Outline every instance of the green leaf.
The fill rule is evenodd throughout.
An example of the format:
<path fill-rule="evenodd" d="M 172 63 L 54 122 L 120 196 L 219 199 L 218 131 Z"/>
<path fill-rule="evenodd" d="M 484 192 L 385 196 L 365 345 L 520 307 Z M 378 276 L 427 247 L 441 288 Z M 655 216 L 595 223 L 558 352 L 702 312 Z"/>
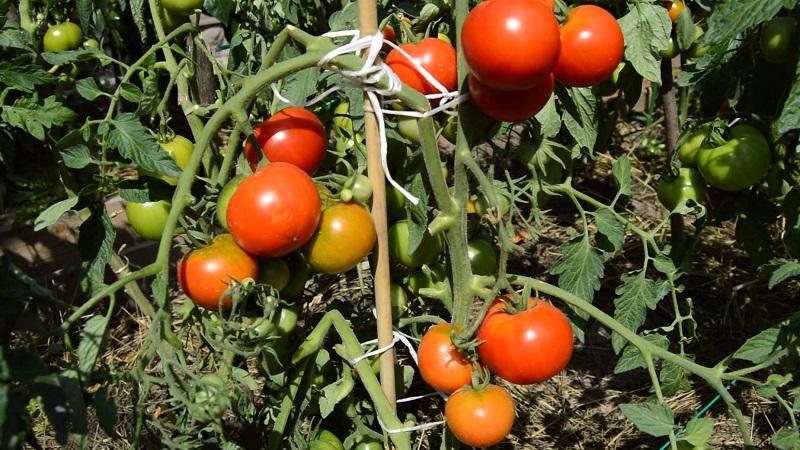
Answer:
<path fill-rule="evenodd" d="M 618 374 L 639 368 L 646 368 L 646 362 L 638 348 L 632 344 L 628 343 L 625 347 L 614 369 L 614 374 Z M 643 336 L 643 339 L 660 348 L 665 349 L 669 346 L 669 342 L 665 336 L 655 333 Z"/>
<path fill-rule="evenodd" d="M 94 405 L 98 421 L 102 429 L 109 437 L 116 438 L 117 434 L 114 429 L 117 423 L 117 407 L 114 399 L 110 394 L 107 386 L 102 386 L 94 395 Z"/>
<path fill-rule="evenodd" d="M 91 156 L 89 148 L 85 145 L 79 144 L 81 145 L 75 145 L 62 150 L 60 152 L 66 166 L 73 169 L 81 169 L 96 161 Z"/>
<path fill-rule="evenodd" d="M 143 93 L 138 87 L 133 84 L 129 83 L 123 83 L 120 87 L 120 93 L 123 98 L 128 101 L 134 103 L 139 103 L 143 97 Z"/>
<path fill-rule="evenodd" d="M 694 22 L 691 16 L 690 8 L 685 8 L 683 13 L 679 16 L 675 26 L 676 42 L 680 50 L 688 50 L 695 40 L 696 30 Z"/>
<path fill-rule="evenodd" d="M 26 56 L 20 56 L 10 60 L 0 61 L 0 83 L 23 91 L 29 92 L 33 91 L 36 86 L 50 83 L 54 81 L 54 77 L 39 66 L 34 64 L 30 58 Z"/>
<path fill-rule="evenodd" d="M 777 351 L 788 346 L 792 340 L 796 340 L 797 331 L 800 325 L 800 319 L 793 322 L 781 324 L 780 326 L 767 329 L 748 339 L 733 355 L 734 358 L 749 361 L 755 364 L 759 364 L 768 360 Z"/>
<path fill-rule="evenodd" d="M 772 437 L 772 442 L 775 447 L 781 450 L 800 450 L 800 431 L 789 428 L 782 428 Z"/>
<path fill-rule="evenodd" d="M 139 33 L 141 42 L 146 42 L 148 35 L 148 28 L 149 28 L 145 19 L 145 9 L 147 4 L 147 0 L 130 0 L 130 9 L 136 26 Z"/>
<path fill-rule="evenodd" d="M 687 371 L 681 367 L 668 361 L 662 361 L 662 367 L 659 376 L 662 392 L 666 396 L 671 396 L 676 394 L 679 392 L 691 389 L 692 385 Z"/>
<path fill-rule="evenodd" d="M 635 333 L 645 320 L 647 308 L 654 309 L 664 294 L 658 288 L 657 284 L 646 277 L 644 271 L 639 271 L 633 274 L 626 274 L 621 277 L 622 282 L 615 292 L 617 296 L 614 301 L 615 309 L 614 318 Z M 627 341 L 615 331 L 612 335 L 612 346 L 617 354 L 621 351 Z"/>
<path fill-rule="evenodd" d="M 594 294 L 600 287 L 600 279 L 603 274 L 604 268 L 601 256 L 590 244 L 588 236 L 584 235 L 564 243 L 561 247 L 562 255 L 558 262 L 551 270 L 551 274 L 558 275 L 558 283 L 560 287 L 589 302 L 593 300 Z"/>
<path fill-rule="evenodd" d="M 84 36 L 89 36 L 91 31 L 94 27 L 94 15 L 93 13 L 95 9 L 94 0 L 77 0 L 77 9 L 79 13 L 80 23 Z"/>
<path fill-rule="evenodd" d="M 641 431 L 656 437 L 667 436 L 674 427 L 674 418 L 673 413 L 669 406 L 665 404 L 660 404 L 650 401 L 642 403 L 634 404 L 620 404 L 619 406 L 624 415 Z"/>
<path fill-rule="evenodd" d="M 166 176 L 179 177 L 181 173 L 173 158 L 160 148 L 156 140 L 141 123 L 139 119 L 131 113 L 123 113 L 111 122 L 111 129 L 107 134 L 106 139 L 109 146 L 119 151 L 121 155 L 137 164 L 144 170 Z"/>
<path fill-rule="evenodd" d="M 619 221 L 612 211 L 603 207 L 592 213 L 595 219 L 597 230 L 596 242 L 599 248 L 606 252 L 606 260 L 610 259 L 620 251 L 624 242 L 625 232 L 625 224 Z"/>
<path fill-rule="evenodd" d="M 126 201 L 139 203 L 152 202 L 163 200 L 170 201 L 173 195 L 174 188 L 162 180 L 150 177 L 143 177 L 135 180 L 126 180 L 119 184 L 120 196 Z"/>
<path fill-rule="evenodd" d="M 78 247 L 81 258 L 87 265 L 88 278 L 97 286 L 103 283 L 106 266 L 110 258 L 113 251 L 113 246 L 116 236 L 116 232 L 108 216 L 104 207 L 102 207 L 92 213 L 92 215 L 80 226 Z"/>
<path fill-rule="evenodd" d="M 587 88 L 570 88 L 565 90 L 559 86 L 558 89 L 558 98 L 561 103 L 563 111 L 562 119 L 567 129 L 581 147 L 589 150 L 593 149 L 596 141 L 598 132 L 597 128 L 599 112 L 597 97 L 593 94 L 592 90 Z"/>
<path fill-rule="evenodd" d="M 2 119 L 12 126 L 21 129 L 41 141 L 45 141 L 45 130 L 57 126 L 76 120 L 77 116 L 72 110 L 64 106 L 53 96 L 47 97 L 42 104 L 38 104 L 38 97 L 20 97 L 11 105 L 2 106 Z"/>
<path fill-rule="evenodd" d="M 358 11 L 356 2 L 350 2 L 342 9 L 334 12 L 329 19 L 329 26 L 331 31 L 337 31 L 358 29 Z"/>
<path fill-rule="evenodd" d="M 62 215 L 69 211 L 78 204 L 80 197 L 74 196 L 58 202 L 52 205 L 38 215 L 34 222 L 34 231 L 38 231 L 54 224 L 59 220 Z"/>
<path fill-rule="evenodd" d="M 630 197 L 631 193 L 631 164 L 627 155 L 623 154 L 614 163 L 612 167 L 612 173 L 619 186 L 619 190 L 620 194 Z"/>
<path fill-rule="evenodd" d="M 88 61 L 96 59 L 104 58 L 104 54 L 98 49 L 81 48 L 74 50 L 42 53 L 41 56 L 47 63 L 54 65 L 64 65 L 72 63 Z"/>
<path fill-rule="evenodd" d="M 795 277 L 800 275 L 800 263 L 796 260 L 792 260 L 788 261 L 785 261 L 774 271 L 770 277 L 768 285 L 769 290 L 773 288 L 787 279 Z"/>
<path fill-rule="evenodd" d="M 785 6 L 790 9 L 794 7 L 786 5 L 787 0 L 723 0 L 716 3 L 708 22 L 708 29 L 701 41 L 708 44 L 715 44 L 732 40 L 744 32 L 772 18 Z M 793 0 L 789 3 L 797 3 Z"/>
<path fill-rule="evenodd" d="M 800 128 L 800 63 L 799 61 L 794 71 L 796 72 L 787 97 L 784 103 L 779 116 L 773 123 L 773 127 L 777 136 L 781 136 L 790 131 Z"/>
<path fill-rule="evenodd" d="M 672 29 L 672 25 L 666 9 L 659 4 L 634 3 L 628 14 L 618 20 L 623 32 L 625 43 L 625 59 L 630 62 L 639 74 L 652 82 L 661 83 L 661 78 L 659 50 L 668 47 L 669 37 Z"/>
<path fill-rule="evenodd" d="M 539 122 L 541 135 L 544 137 L 553 137 L 557 135 L 561 128 L 561 117 L 557 112 L 555 97 L 551 96 L 543 108 L 535 115 L 535 119 Z"/>
<path fill-rule="evenodd" d="M 405 201 L 405 209 L 409 227 L 409 252 L 414 252 L 421 243 L 428 226 L 426 205 L 428 197 L 425 188 L 423 178 L 421 173 L 416 173 L 407 189 L 411 194 L 420 199 L 418 204 L 414 205 L 409 201 Z"/>
<path fill-rule="evenodd" d="M 76 89 L 81 96 L 88 101 L 92 101 L 105 94 L 105 93 L 97 84 L 94 78 L 90 77 L 76 81 Z"/>
<path fill-rule="evenodd" d="M 320 74 L 320 70 L 316 68 L 309 68 L 294 73 L 284 79 L 281 85 L 281 94 L 289 100 L 295 105 L 300 105 L 304 104 L 308 97 L 316 93 Z M 281 108 L 285 106 L 285 103 L 281 102 Z"/>
<path fill-rule="evenodd" d="M 99 353 L 103 347 L 109 322 L 108 317 L 100 315 L 95 315 L 87 321 L 81 334 L 81 339 L 77 350 L 78 362 L 78 369 L 81 375 L 84 379 L 88 379 L 92 372 Z"/>
<path fill-rule="evenodd" d="M 7 27 L 0 32 L 0 47 L 4 47 L 24 50 L 32 54 L 34 51 L 32 47 L 28 33 L 18 28 Z"/>
<path fill-rule="evenodd" d="M 715 421 L 713 418 L 694 418 L 688 422 L 685 428 L 684 433 L 681 437 L 681 440 L 686 441 L 696 447 L 702 447 L 706 446 L 713 432 Z"/>

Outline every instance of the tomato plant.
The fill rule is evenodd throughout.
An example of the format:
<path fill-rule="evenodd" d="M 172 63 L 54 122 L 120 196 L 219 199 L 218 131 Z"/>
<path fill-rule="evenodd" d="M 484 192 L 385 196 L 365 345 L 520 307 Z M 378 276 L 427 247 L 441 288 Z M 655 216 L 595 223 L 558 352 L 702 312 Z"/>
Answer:
<path fill-rule="evenodd" d="M 692 200 L 698 203 L 702 203 L 705 196 L 705 181 L 698 170 L 690 167 L 682 167 L 677 176 L 664 175 L 656 188 L 659 200 L 663 206 L 669 210 L 672 210 L 681 203 L 687 200 Z"/>
<path fill-rule="evenodd" d="M 561 46 L 558 23 L 550 7 L 539 1 L 515 0 L 484 1 L 472 9 L 465 19 L 461 36 L 464 55 L 472 74 L 485 85 L 498 90 L 517 90 L 530 89 L 546 80 L 558 60 Z"/>
<path fill-rule="evenodd" d="M 426 38 L 417 43 L 404 44 L 399 47 L 408 54 L 414 62 L 426 70 L 448 91 L 454 90 L 457 84 L 456 67 L 456 58 L 455 49 L 448 43 L 436 38 Z M 425 94 L 435 94 L 440 92 L 420 74 L 408 58 L 394 48 L 387 56 L 386 63 L 399 78 L 403 82 L 419 92 Z"/>
<path fill-rule="evenodd" d="M 453 345 L 450 337 L 451 331 L 451 325 L 445 323 L 432 326 L 424 335 L 417 350 L 418 354 L 420 373 L 423 379 L 432 387 L 440 391 L 450 393 L 470 384 L 473 367 L 471 361 Z"/>
<path fill-rule="evenodd" d="M 698 169 L 708 184 L 718 189 L 732 192 L 744 189 L 754 184 L 766 175 L 772 158 L 769 144 L 761 132 L 753 126 L 747 125 L 736 125 L 727 130 L 728 140 L 716 147 L 704 148 L 699 151 L 697 157 Z"/>
<path fill-rule="evenodd" d="M 146 239 L 153 240 L 159 240 L 162 236 L 164 229 L 166 225 L 171 205 L 168 201 L 161 200 L 156 202 L 146 202 L 142 203 L 132 202 L 128 202 L 125 208 L 127 218 L 130 225 L 139 235 Z"/>
<path fill-rule="evenodd" d="M 624 51 L 624 39 L 621 29 L 613 15 L 604 9 L 593 5 L 583 5 L 573 9 L 569 14 L 566 21 L 561 28 L 561 50 L 554 72 L 557 79 L 568 86 L 584 87 L 596 85 L 611 75 L 622 59 Z"/>
<path fill-rule="evenodd" d="M 502 387 L 495 385 L 489 385 L 483 388 L 475 389 L 463 389 L 456 392 L 449 397 L 445 406 L 445 415 L 449 429 L 458 440 L 468 446 L 484 448 L 499 444 L 510 432 L 515 420 L 515 409 L 514 402 L 510 394 Z"/>
<path fill-rule="evenodd" d="M 43 49 L 47 52 L 57 52 L 71 50 L 80 47 L 83 41 L 83 34 L 81 29 L 77 24 L 70 22 L 63 22 L 49 27 L 43 38 Z"/>
<path fill-rule="evenodd" d="M 161 6 L 171 13 L 177 15 L 188 15 L 194 13 L 195 10 L 202 9 L 203 4 L 203 0 L 161 0 L 160 2 Z"/>
<path fill-rule="evenodd" d="M 301 247 L 311 238 L 319 223 L 321 214 L 320 199 L 316 186 L 307 174 L 295 166 L 284 162 L 272 162 L 241 182 L 231 198 L 226 215 L 228 225 L 235 240 L 244 250 L 259 256 L 270 257 L 283 256 Z"/>
<path fill-rule="evenodd" d="M 418 267 L 432 262 L 442 253 L 443 246 L 441 235 L 432 236 L 426 230 L 421 241 L 416 250 L 410 251 L 410 245 L 409 237 L 410 233 L 408 220 L 401 220 L 392 225 L 389 229 L 389 251 L 392 258 L 398 262 L 408 267 Z"/>
<path fill-rule="evenodd" d="M 319 118 L 311 112 L 303 108 L 289 107 L 278 112 L 265 121 L 254 128 L 253 134 L 263 153 L 270 162 L 284 162 L 292 164 L 312 175 L 321 164 L 325 154 L 326 141 L 325 130 Z M 256 168 L 260 157 L 249 140 L 245 145 L 245 152 L 252 168 Z"/>
<path fill-rule="evenodd" d="M 521 122 L 531 117 L 544 107 L 551 96 L 554 88 L 554 79 L 552 75 L 530 89 L 511 91 L 505 91 L 494 89 L 484 84 L 471 73 L 468 78 L 468 86 L 471 100 L 479 110 L 491 118 L 502 121 Z"/>
<path fill-rule="evenodd" d="M 573 336 L 571 327 L 565 315 L 557 308 L 545 300 L 530 298 L 527 309 L 516 314 L 509 313 L 504 302 L 497 299 L 487 313 L 477 332 L 477 337 L 484 342 L 477 347 L 480 361 L 499 377 L 516 384 L 529 384 L 545 381 L 564 369 L 572 356 L 573 346 Z"/>
<path fill-rule="evenodd" d="M 178 281 L 183 291 L 192 301 L 205 308 L 230 307 L 232 300 L 229 296 L 222 298 L 231 281 L 241 281 L 247 278 L 255 279 L 258 274 L 258 266 L 255 258 L 239 248 L 231 235 L 223 234 L 216 237 L 208 246 L 191 251 L 179 261 L 177 269 Z"/>
<path fill-rule="evenodd" d="M 342 273 L 353 268 L 368 255 L 374 245 L 376 239 L 375 228 L 370 213 L 362 206 L 355 203 L 340 203 L 329 207 L 323 211 L 318 229 L 307 245 L 305 252 L 310 266 L 316 271 L 331 274 Z"/>

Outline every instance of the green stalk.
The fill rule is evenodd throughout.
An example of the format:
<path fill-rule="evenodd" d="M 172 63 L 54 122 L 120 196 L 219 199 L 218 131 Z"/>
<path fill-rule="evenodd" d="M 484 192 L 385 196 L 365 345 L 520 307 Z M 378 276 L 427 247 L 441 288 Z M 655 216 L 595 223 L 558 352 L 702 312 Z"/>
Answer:
<path fill-rule="evenodd" d="M 155 311 L 151 303 L 144 295 L 136 282 L 133 282 L 126 284 L 124 288 L 128 296 L 132 298 L 139 309 L 150 318 L 155 317 Z M 127 266 L 116 253 L 112 253 L 109 264 L 119 278 L 125 277 L 131 273 Z"/>
<path fill-rule="evenodd" d="M 288 393 L 281 402 L 279 413 L 274 422 L 267 447 L 268 450 L 275 450 L 279 449 L 282 440 L 297 399 L 303 399 L 311 383 L 311 373 L 313 372 L 314 358 L 308 358 L 301 370 L 295 373 L 289 386 Z"/>
<path fill-rule="evenodd" d="M 35 42 L 36 25 L 32 19 L 31 0 L 20 0 L 18 7 L 18 9 L 20 20 L 20 25 L 21 29 L 25 31 L 29 36 L 31 41 Z"/>

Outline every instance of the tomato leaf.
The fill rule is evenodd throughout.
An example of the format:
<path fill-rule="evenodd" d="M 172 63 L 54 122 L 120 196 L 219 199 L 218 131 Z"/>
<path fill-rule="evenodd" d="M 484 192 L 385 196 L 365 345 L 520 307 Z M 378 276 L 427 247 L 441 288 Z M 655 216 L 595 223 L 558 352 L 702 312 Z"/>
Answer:
<path fill-rule="evenodd" d="M 674 417 L 671 408 L 665 404 L 659 404 L 652 401 L 635 404 L 620 404 L 619 406 L 624 415 L 641 431 L 654 436 L 667 436 L 674 427 Z"/>
<path fill-rule="evenodd" d="M 590 244 L 588 236 L 584 234 L 567 242 L 560 247 L 562 255 L 558 262 L 551 270 L 551 274 L 558 276 L 558 283 L 560 287 L 589 302 L 593 300 L 594 294 L 600 287 L 600 282 L 604 269 L 601 256 Z M 586 313 L 575 309 L 576 314 L 586 319 Z"/>
<path fill-rule="evenodd" d="M 94 78 L 90 77 L 79 80 L 75 83 L 75 87 L 77 91 L 83 98 L 87 100 L 92 101 L 103 95 L 107 95 L 97 84 Z"/>
<path fill-rule="evenodd" d="M 104 279 L 105 270 L 113 250 L 113 244 L 116 237 L 116 232 L 106 211 L 105 207 L 100 207 L 80 226 L 78 247 L 81 258 L 86 265 L 88 279 L 93 283 L 93 288 L 102 284 Z"/>
<path fill-rule="evenodd" d="M 614 163 L 612 167 L 612 173 L 619 186 L 619 194 L 629 197 L 631 196 L 631 164 L 627 155 L 623 154 Z"/>
<path fill-rule="evenodd" d="M 329 26 L 331 31 L 336 31 L 358 29 L 358 10 L 355 2 L 350 2 L 340 10 L 334 12 L 329 19 Z"/>
<path fill-rule="evenodd" d="M 616 255 L 621 249 L 624 242 L 625 230 L 625 225 L 617 219 L 613 212 L 608 209 L 602 208 L 592 213 L 595 219 L 595 223 L 597 228 L 597 234 L 595 238 L 598 247 L 604 251 L 606 261 Z"/>
<path fill-rule="evenodd" d="M 695 40 L 696 28 L 691 16 L 690 9 L 686 8 L 682 14 L 678 18 L 675 28 L 676 40 L 679 49 L 687 51 Z"/>
<path fill-rule="evenodd" d="M 33 60 L 28 55 L 23 55 L 10 60 L 0 61 L 0 83 L 23 91 L 30 92 L 34 90 L 35 86 L 46 84 L 53 81 L 54 77 L 39 66 L 33 63 Z"/>
<path fill-rule="evenodd" d="M 535 119 L 540 123 L 540 130 L 542 137 L 553 137 L 557 135 L 561 128 L 562 120 L 556 108 L 555 96 L 551 96 L 543 108 L 535 115 Z"/>
<path fill-rule="evenodd" d="M 53 96 L 45 98 L 43 103 L 39 103 L 38 97 L 34 95 L 33 97 L 21 97 L 16 100 L 13 105 L 3 105 L 0 115 L 5 122 L 28 133 L 35 138 L 41 141 L 45 141 L 45 130 L 56 126 L 60 126 L 77 119 L 77 115 L 70 109 L 66 107 Z"/>
<path fill-rule="evenodd" d="M 671 396 L 676 394 L 679 392 L 691 389 L 692 385 L 687 371 L 681 367 L 668 361 L 662 361 L 662 367 L 659 376 L 662 392 L 666 396 Z"/>
<path fill-rule="evenodd" d="M 788 95 L 784 103 L 779 116 L 773 123 L 774 134 L 779 137 L 790 131 L 800 128 L 800 63 L 797 64 L 795 72 L 794 80 L 791 85 Z"/>
<path fill-rule="evenodd" d="M 787 0 L 724 0 L 716 4 L 708 21 L 709 26 L 701 41 L 706 44 L 715 44 L 732 40 L 744 32 L 774 17 L 783 7 L 794 8 L 788 4 L 797 4 L 796 0 L 791 0 L 787 4 Z"/>
<path fill-rule="evenodd" d="M 107 145 L 119 151 L 121 155 L 137 164 L 145 170 L 163 175 L 174 177 L 180 176 L 181 172 L 173 158 L 160 148 L 156 140 L 141 123 L 139 119 L 131 113 L 123 113 L 111 122 L 111 128 L 106 135 Z"/>
<path fill-rule="evenodd" d="M 799 276 L 800 274 L 800 261 L 794 260 L 785 261 L 776 269 L 774 271 L 770 277 L 768 285 L 769 290 L 773 288 L 787 279 Z"/>
<path fill-rule="evenodd" d="M 34 222 L 34 231 L 38 231 L 54 224 L 59 220 L 62 215 L 71 210 L 78 204 L 80 197 L 78 196 L 74 196 L 60 201 L 50 206 L 38 215 Z"/>
<path fill-rule="evenodd" d="M 639 271 L 633 274 L 626 274 L 621 277 L 622 282 L 615 291 L 617 295 L 614 301 L 615 309 L 614 318 L 623 325 L 635 332 L 645 321 L 647 308 L 654 309 L 666 293 L 654 281 L 647 278 L 644 271 Z M 612 346 L 617 354 L 621 351 L 626 342 L 622 336 L 616 333 L 612 333 Z"/>
<path fill-rule="evenodd" d="M 685 427 L 684 433 L 681 437 L 681 440 L 689 443 L 696 447 L 704 447 L 708 442 L 713 432 L 715 421 L 713 418 L 705 417 L 707 418 L 695 418 L 689 421 Z"/>
<path fill-rule="evenodd" d="M 637 347 L 629 343 L 623 350 L 617 363 L 614 369 L 614 374 L 618 374 L 639 368 L 646 368 L 646 363 L 641 353 Z M 643 339 L 660 348 L 665 349 L 667 348 L 669 343 L 667 338 L 660 334 L 655 333 L 643 336 Z"/>
<path fill-rule="evenodd" d="M 558 85 L 556 90 L 563 112 L 562 119 L 567 129 L 581 147 L 591 151 L 594 147 L 598 133 L 597 126 L 599 118 L 598 100 L 590 88 L 572 88 L 566 89 Z"/>
<path fill-rule="evenodd" d="M 790 347 L 788 346 L 797 341 L 798 334 L 800 334 L 800 319 L 794 319 L 796 320 L 767 329 L 754 336 L 749 339 L 733 354 L 733 358 L 749 361 L 755 364 L 759 364 L 764 362 L 771 358 L 773 354 L 782 349 Z"/>
<path fill-rule="evenodd" d="M 627 15 L 618 20 L 623 32 L 625 43 L 625 59 L 630 62 L 639 74 L 643 77 L 653 82 L 660 83 L 661 77 L 660 67 L 661 59 L 658 52 L 668 46 L 672 25 L 666 9 L 659 5 L 640 3 L 635 3 Z"/>
<path fill-rule="evenodd" d="M 145 8 L 147 4 L 147 0 L 130 0 L 130 11 L 137 29 L 139 33 L 141 42 L 146 42 L 148 35 L 148 26 L 145 19 Z"/>
<path fill-rule="evenodd" d="M 294 105 L 302 105 L 308 97 L 316 93 L 321 71 L 317 68 L 309 68 L 296 72 L 283 79 L 280 85 L 281 94 L 289 100 Z M 283 55 L 288 58 L 300 55 L 300 51 L 294 44 L 285 46 Z M 288 105 L 281 101 L 279 110 Z"/>
<path fill-rule="evenodd" d="M 409 192 L 420 200 L 418 204 L 414 205 L 409 201 L 405 201 L 405 210 L 409 225 L 409 233 L 408 252 L 414 252 L 419 246 L 428 227 L 426 206 L 428 203 L 428 196 L 425 190 L 423 178 L 421 173 L 416 173 L 410 184 L 407 188 Z"/>
<path fill-rule="evenodd" d="M 91 156 L 89 148 L 85 145 L 75 145 L 64 149 L 60 152 L 66 166 L 73 169 L 81 169 L 91 164 L 96 162 Z"/>
<path fill-rule="evenodd" d="M 174 188 L 163 181 L 163 180 L 150 177 L 143 177 L 136 180 L 126 180 L 120 183 L 120 196 L 126 201 L 139 203 L 160 201 L 161 200 L 171 200 Z"/>
<path fill-rule="evenodd" d="M 800 450 L 800 433 L 798 430 L 794 430 L 790 428 L 782 428 L 772 437 L 772 442 L 775 447 L 781 450 Z"/>
<path fill-rule="evenodd" d="M 91 374 L 100 351 L 103 348 L 109 323 L 110 316 L 95 315 L 87 321 L 81 333 L 81 339 L 77 350 L 78 362 L 78 369 L 83 379 L 87 379 Z"/>

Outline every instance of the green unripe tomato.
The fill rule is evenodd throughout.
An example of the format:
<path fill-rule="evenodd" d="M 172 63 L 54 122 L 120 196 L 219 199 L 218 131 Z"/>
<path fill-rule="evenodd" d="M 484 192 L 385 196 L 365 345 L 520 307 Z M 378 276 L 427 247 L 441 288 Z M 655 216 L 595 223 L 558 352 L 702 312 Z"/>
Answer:
<path fill-rule="evenodd" d="M 285 288 L 291 276 L 290 270 L 287 263 L 282 258 L 273 258 L 269 259 L 263 259 L 259 261 L 258 282 L 272 286 L 275 290 L 280 291 Z"/>
<path fill-rule="evenodd" d="M 496 275 L 498 266 L 497 254 L 494 245 L 487 240 L 479 239 L 468 243 L 468 256 L 473 274 L 480 275 Z"/>
<path fill-rule="evenodd" d="M 352 183 L 349 188 L 352 193 L 352 200 L 364 205 L 368 204 L 372 196 L 372 186 L 368 177 L 362 174 L 358 174 L 353 177 Z"/>
<path fill-rule="evenodd" d="M 228 232 L 227 217 L 227 210 L 230 200 L 238 187 L 247 176 L 239 175 L 228 181 L 228 183 L 223 188 L 219 195 L 216 206 L 216 214 L 217 222 Z"/>
<path fill-rule="evenodd" d="M 407 220 L 401 220 L 392 225 L 388 231 L 389 237 L 389 252 L 392 259 L 408 267 L 420 267 L 424 264 L 430 264 L 440 255 L 443 249 L 442 239 L 441 235 L 433 236 L 425 229 L 421 243 L 413 252 L 409 252 L 409 242 L 410 228 Z"/>
<path fill-rule="evenodd" d="M 280 292 L 283 299 L 292 299 L 302 293 L 309 278 L 310 272 L 310 267 L 301 253 L 294 253 L 285 258 L 289 267 L 290 275 L 289 279 L 284 288 Z"/>
<path fill-rule="evenodd" d="M 775 64 L 779 64 L 787 62 L 794 54 L 796 50 L 796 39 L 798 24 L 795 18 L 788 16 L 774 18 L 766 23 L 762 29 L 759 42 L 761 51 L 766 61 Z"/>
<path fill-rule="evenodd" d="M 691 58 L 699 58 L 703 56 L 709 50 L 709 46 L 700 46 L 698 43 L 699 39 L 704 35 L 704 30 L 700 26 L 695 24 L 695 38 L 694 42 L 687 51 L 688 56 Z"/>
<path fill-rule="evenodd" d="M 406 280 L 408 288 L 413 294 L 417 295 L 420 289 L 430 288 L 433 287 L 436 282 L 444 281 L 447 276 L 445 267 L 441 264 L 435 263 L 429 266 L 430 271 L 430 275 L 420 269 L 416 269 L 410 272 Z"/>
<path fill-rule="evenodd" d="M 493 206 L 484 195 L 478 195 L 474 201 L 474 205 L 476 213 L 481 216 L 487 215 Z M 510 199 L 502 193 L 497 192 L 498 202 L 496 209 L 502 216 L 506 216 L 510 210 Z"/>
<path fill-rule="evenodd" d="M 678 156 L 683 167 L 696 167 L 697 163 L 697 156 L 707 135 L 710 124 L 703 124 L 697 129 L 689 134 L 683 139 L 681 144 L 678 149 Z"/>
<path fill-rule="evenodd" d="M 353 121 L 349 114 L 349 102 L 344 101 L 339 103 L 334 110 L 334 116 L 332 120 L 334 130 L 338 135 L 352 137 L 353 135 Z"/>
<path fill-rule="evenodd" d="M 333 444 L 327 441 L 319 440 L 315 440 L 310 442 L 309 446 L 309 450 L 340 450 L 340 449 Z M 343 450 L 343 446 L 342 449 Z"/>
<path fill-rule="evenodd" d="M 333 446 L 332 448 L 336 450 L 344 450 L 343 444 L 339 438 L 333 433 L 329 431 L 324 429 L 320 429 L 316 438 L 315 441 L 319 441 L 327 443 Z"/>
<path fill-rule="evenodd" d="M 657 187 L 657 195 L 659 200 L 665 208 L 671 211 L 675 209 L 683 201 L 691 199 L 697 203 L 701 203 L 705 196 L 706 191 L 705 182 L 698 170 L 690 167 L 684 167 L 679 169 L 679 175 L 675 177 L 667 175 L 662 178 Z"/>
<path fill-rule="evenodd" d="M 276 312 L 273 321 L 276 325 L 275 330 L 279 336 L 288 336 L 293 331 L 296 326 L 298 317 L 298 311 L 296 307 L 292 306 L 282 306 Z"/>
<path fill-rule="evenodd" d="M 729 128 L 727 133 L 729 140 L 716 148 L 704 148 L 698 154 L 698 169 L 708 184 L 718 189 L 731 192 L 742 190 L 756 183 L 767 174 L 771 161 L 771 150 L 768 142 L 762 133 L 752 126 L 743 124 Z"/>
<path fill-rule="evenodd" d="M 383 450 L 383 442 L 368 436 L 365 436 L 358 440 L 353 450 Z"/>
<path fill-rule="evenodd" d="M 390 283 L 390 294 L 392 309 L 392 317 L 397 318 L 404 316 L 408 308 L 408 296 L 405 288 L 401 285 L 394 283 Z"/>
<path fill-rule="evenodd" d="M 77 24 L 70 22 L 63 22 L 49 27 L 44 36 L 43 41 L 43 48 L 45 52 L 57 52 L 78 49 L 83 41 L 83 34 L 81 29 Z"/>
<path fill-rule="evenodd" d="M 386 191 L 386 195 L 387 217 L 389 221 L 395 221 L 404 217 L 405 217 L 405 202 L 406 200 L 402 193 L 387 183 Z"/>
<path fill-rule="evenodd" d="M 398 131 L 400 135 L 409 140 L 413 144 L 420 144 L 420 133 L 418 125 L 416 118 L 400 116 L 398 116 Z"/>
<path fill-rule="evenodd" d="M 139 235 L 148 240 L 160 240 L 164 231 L 171 206 L 170 202 L 161 199 L 161 201 L 140 203 L 132 202 L 128 202 L 126 206 L 126 214 L 130 225 Z"/>
<path fill-rule="evenodd" d="M 203 0 L 161 0 L 161 6 L 171 13 L 184 16 L 191 14 L 197 9 L 202 9 L 203 4 Z"/>
<path fill-rule="evenodd" d="M 671 59 L 677 56 L 679 52 L 679 49 L 673 37 L 670 37 L 667 47 L 659 51 L 659 55 L 664 59 Z"/>
<path fill-rule="evenodd" d="M 185 15 L 181 15 L 175 14 L 165 9 L 166 8 L 161 8 L 159 12 L 160 12 L 160 17 L 163 29 L 166 34 L 170 33 L 182 24 L 187 22 L 187 18 Z"/>
<path fill-rule="evenodd" d="M 83 47 L 89 49 L 99 49 L 100 47 L 99 43 L 96 39 L 92 38 L 90 38 L 83 42 Z"/>

